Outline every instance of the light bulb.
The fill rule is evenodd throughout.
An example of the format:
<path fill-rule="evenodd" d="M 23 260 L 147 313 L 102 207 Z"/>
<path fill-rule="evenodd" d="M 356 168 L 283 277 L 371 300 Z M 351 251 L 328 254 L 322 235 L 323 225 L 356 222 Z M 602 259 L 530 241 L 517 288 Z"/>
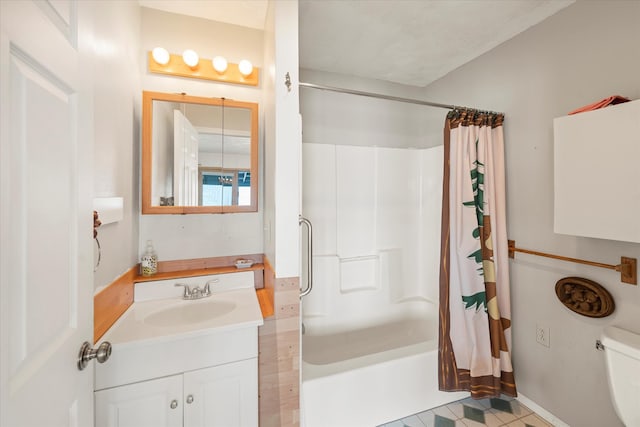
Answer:
<path fill-rule="evenodd" d="M 250 61 L 246 60 L 241 60 L 238 65 L 239 70 L 242 75 L 246 77 L 247 76 L 248 76 L 252 73 L 253 69 L 252 63 Z"/>
<path fill-rule="evenodd" d="M 155 62 L 161 65 L 167 65 L 170 59 L 170 55 L 169 52 L 165 49 L 161 47 L 157 47 L 152 50 L 152 56 Z"/>
<path fill-rule="evenodd" d="M 199 56 L 194 50 L 188 49 L 183 52 L 183 53 L 182 57 L 185 64 L 192 68 L 196 67 L 198 65 L 199 61 Z"/>
<path fill-rule="evenodd" d="M 226 70 L 228 66 L 227 60 L 223 57 L 221 56 L 217 56 L 213 58 L 212 63 L 214 69 L 219 73 L 224 73 Z"/>

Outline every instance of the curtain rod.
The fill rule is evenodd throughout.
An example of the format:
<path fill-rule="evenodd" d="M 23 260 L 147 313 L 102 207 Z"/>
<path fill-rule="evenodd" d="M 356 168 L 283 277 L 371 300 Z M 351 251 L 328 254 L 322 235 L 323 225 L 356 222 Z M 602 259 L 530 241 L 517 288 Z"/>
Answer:
<path fill-rule="evenodd" d="M 299 87 L 304 87 L 335 92 L 369 97 L 394 101 L 414 104 L 434 107 L 452 110 L 457 109 L 469 109 L 488 113 L 505 115 L 503 113 L 495 112 L 487 110 L 483 110 L 465 107 L 426 101 L 416 99 L 399 97 L 375 93 L 341 88 L 321 85 L 303 82 L 299 82 Z"/>
<path fill-rule="evenodd" d="M 335 92 L 362 96 L 382 99 L 394 101 L 441 108 L 453 110 L 452 109 L 461 108 L 453 105 L 431 102 L 408 98 L 399 97 L 375 93 L 361 91 L 341 88 L 307 83 L 303 82 L 299 82 L 299 87 L 304 87 Z"/>

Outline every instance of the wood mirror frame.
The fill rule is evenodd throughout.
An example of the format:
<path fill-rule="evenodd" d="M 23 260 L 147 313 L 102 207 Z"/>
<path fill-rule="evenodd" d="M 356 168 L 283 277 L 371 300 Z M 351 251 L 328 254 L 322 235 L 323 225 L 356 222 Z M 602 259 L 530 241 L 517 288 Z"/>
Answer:
<path fill-rule="evenodd" d="M 142 130 L 142 214 L 188 214 L 258 212 L 258 178 L 259 174 L 258 167 L 258 103 L 237 101 L 223 98 L 207 98 L 178 94 L 144 91 L 143 95 Z M 226 108 L 237 108 L 250 110 L 250 125 L 250 204 L 246 205 L 186 206 L 181 206 L 153 204 L 152 198 L 153 164 L 153 109 L 154 101 L 166 101 L 172 103 L 205 105 Z M 224 165 L 218 169 L 225 173 Z M 199 167 L 201 177 L 203 168 Z"/>

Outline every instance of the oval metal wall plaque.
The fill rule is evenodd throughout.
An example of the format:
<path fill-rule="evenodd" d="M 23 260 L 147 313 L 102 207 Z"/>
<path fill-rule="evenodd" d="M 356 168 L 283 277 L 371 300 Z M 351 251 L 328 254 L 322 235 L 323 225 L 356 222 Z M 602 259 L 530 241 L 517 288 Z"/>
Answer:
<path fill-rule="evenodd" d="M 590 317 L 598 318 L 605 317 L 613 313 L 615 306 L 613 299 L 609 292 L 603 287 L 597 283 L 587 279 L 576 277 L 566 277 L 557 282 L 555 288 L 558 299 L 569 309 L 579 314 Z"/>

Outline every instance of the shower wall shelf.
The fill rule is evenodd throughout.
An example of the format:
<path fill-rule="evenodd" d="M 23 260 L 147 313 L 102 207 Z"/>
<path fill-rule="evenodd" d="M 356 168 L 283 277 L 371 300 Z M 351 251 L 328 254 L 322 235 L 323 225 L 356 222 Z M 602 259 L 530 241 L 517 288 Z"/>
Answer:
<path fill-rule="evenodd" d="M 638 278 L 637 271 L 637 258 L 621 257 L 620 264 L 615 265 L 613 264 L 608 264 L 585 260 L 530 250 L 516 247 L 515 240 L 508 240 L 508 252 L 509 258 L 515 258 L 515 252 L 519 252 L 532 255 L 545 257 L 563 261 L 576 263 L 614 270 L 620 272 L 621 278 L 621 282 L 634 285 L 637 285 Z"/>

